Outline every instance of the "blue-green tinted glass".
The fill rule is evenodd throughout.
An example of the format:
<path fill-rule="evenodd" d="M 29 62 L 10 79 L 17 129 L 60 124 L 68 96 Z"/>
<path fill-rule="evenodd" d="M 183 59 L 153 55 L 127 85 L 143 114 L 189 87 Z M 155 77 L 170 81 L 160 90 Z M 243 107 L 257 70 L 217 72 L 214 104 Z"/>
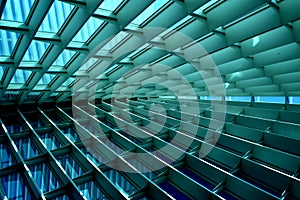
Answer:
<path fill-rule="evenodd" d="M 111 11 L 113 11 L 120 5 L 123 0 L 104 0 L 102 4 L 101 4 L 99 8 Z"/>
<path fill-rule="evenodd" d="M 6 145 L 4 144 L 0 144 L 0 154 L 1 158 L 0 163 L 0 168 L 4 168 L 10 166 L 12 163 L 12 158 L 10 153 Z"/>
<path fill-rule="evenodd" d="M 13 50 L 19 36 L 20 35 L 16 33 L 3 30 L 0 30 L 0 55 L 6 56 L 10 56 Z"/>
<path fill-rule="evenodd" d="M 44 192 L 48 192 L 59 187 L 60 185 L 57 179 L 52 172 L 48 166 L 44 163 L 33 166 L 29 167 L 32 174 L 32 176 L 36 183 L 39 188 Z"/>
<path fill-rule="evenodd" d="M 40 136 L 40 137 L 44 144 L 46 145 L 47 149 L 52 150 L 56 149 L 62 146 L 61 145 L 61 144 L 55 136 L 51 133 L 45 133 L 41 135 Z"/>
<path fill-rule="evenodd" d="M 81 185 L 79 185 L 79 189 L 86 198 L 87 199 L 99 199 L 103 200 L 107 199 L 105 195 L 102 192 L 95 184 L 93 181 L 92 181 L 85 183 Z"/>
<path fill-rule="evenodd" d="M 226 101 L 237 101 L 250 102 L 251 101 L 251 97 L 249 96 L 228 96 L 227 98 L 226 96 Z"/>
<path fill-rule="evenodd" d="M 26 70 L 22 70 L 18 69 L 18 71 L 17 69 L 11 81 L 11 83 L 19 83 L 24 84 L 28 79 L 31 73 L 31 72 Z"/>
<path fill-rule="evenodd" d="M 0 79 L 1 81 L 3 77 L 4 79 L 4 73 L 6 69 L 5 67 L 1 66 L 0 67 Z"/>
<path fill-rule="evenodd" d="M 1 178 L 1 186 L 2 186 L 6 196 L 7 196 L 8 199 L 20 200 L 27 199 L 29 200 L 32 199 L 31 195 L 28 190 L 20 174 L 18 173 L 19 174 L 14 174 L 2 177 Z"/>
<path fill-rule="evenodd" d="M 51 74 L 44 74 L 42 78 L 39 80 L 38 84 L 49 84 L 50 83 L 53 78 L 54 80 L 55 75 Z"/>
<path fill-rule="evenodd" d="M 254 96 L 255 102 L 273 103 L 285 103 L 285 97 L 281 96 L 256 96 L 255 98 Z"/>
<path fill-rule="evenodd" d="M 72 57 L 75 53 L 74 51 L 66 50 L 64 50 L 58 57 L 54 62 L 53 65 L 62 66 L 64 66 Z"/>
<path fill-rule="evenodd" d="M 75 178 L 83 174 L 84 172 L 84 171 L 80 166 L 73 158 L 71 155 L 67 154 L 67 155 L 60 156 L 56 159 L 59 161 L 63 168 L 66 172 L 67 176 L 68 174 L 71 179 Z"/>
<path fill-rule="evenodd" d="M 134 24 L 140 25 L 142 23 L 158 10 L 169 1 L 167 0 L 158 0 L 160 1 L 155 1 L 137 17 L 131 22 Z"/>
<path fill-rule="evenodd" d="M 61 85 L 64 86 L 68 86 L 72 83 L 74 83 L 72 82 L 76 79 L 74 78 L 69 78 Z"/>
<path fill-rule="evenodd" d="M 36 146 L 34 144 L 31 139 L 32 138 L 22 138 L 24 139 L 19 139 L 15 141 L 15 143 L 22 156 L 24 159 L 24 160 L 37 156 L 39 153 Z"/>
<path fill-rule="evenodd" d="M 25 22 L 27 17 L 34 2 L 34 0 L 7 0 L 3 13 L 1 19 L 3 20 L 16 21 L 21 22 Z"/>
<path fill-rule="evenodd" d="M 86 42 L 90 37 L 100 26 L 103 22 L 104 21 L 97 18 L 91 17 L 85 24 L 81 29 L 75 36 L 72 41 L 82 42 Z"/>
<path fill-rule="evenodd" d="M 290 97 L 289 98 L 289 103 L 292 104 L 300 104 L 300 97 L 298 96 L 292 96 Z"/>
<path fill-rule="evenodd" d="M 119 190 L 127 196 L 128 196 L 137 191 L 137 189 L 123 176 L 117 171 L 113 169 L 112 169 L 108 171 L 103 172 L 105 173 L 104 174 L 117 188 Z"/>
<path fill-rule="evenodd" d="M 41 31 L 57 33 L 71 12 L 74 6 L 73 6 L 70 4 L 64 3 L 60 1 L 56 0 L 51 7 L 48 13 L 42 23 L 39 29 L 39 31 Z"/>
<path fill-rule="evenodd" d="M 25 54 L 22 61 L 39 61 L 48 47 L 49 45 L 49 43 L 42 42 L 33 40 L 30 45 Z"/>

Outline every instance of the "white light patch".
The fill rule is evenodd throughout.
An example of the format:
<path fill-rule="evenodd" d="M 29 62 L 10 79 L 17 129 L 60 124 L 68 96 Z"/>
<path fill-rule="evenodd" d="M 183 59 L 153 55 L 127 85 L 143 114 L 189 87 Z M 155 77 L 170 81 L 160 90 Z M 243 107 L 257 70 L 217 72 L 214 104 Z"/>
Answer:
<path fill-rule="evenodd" d="M 230 86 L 230 83 L 226 83 L 224 84 L 226 89 Z"/>
<path fill-rule="evenodd" d="M 252 45 L 253 47 L 257 46 L 260 41 L 260 40 L 259 36 L 257 36 L 253 38 L 253 42 Z"/>

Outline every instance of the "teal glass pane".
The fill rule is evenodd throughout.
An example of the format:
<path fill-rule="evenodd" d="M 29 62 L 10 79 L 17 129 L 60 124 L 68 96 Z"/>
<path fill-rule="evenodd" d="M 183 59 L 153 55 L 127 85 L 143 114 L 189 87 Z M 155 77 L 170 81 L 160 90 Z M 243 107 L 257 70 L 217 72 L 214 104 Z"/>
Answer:
<path fill-rule="evenodd" d="M 283 96 L 257 96 L 255 97 L 254 98 L 255 102 L 273 103 L 285 103 L 285 97 Z"/>
<path fill-rule="evenodd" d="M 4 77 L 4 73 L 6 69 L 5 67 L 1 66 L 0 67 L 0 79 L 1 81 Z"/>
<path fill-rule="evenodd" d="M 7 0 L 3 13 L 1 19 L 3 20 L 16 21 L 21 22 L 25 22 L 27 17 L 34 2 L 34 0 Z"/>
<path fill-rule="evenodd" d="M 9 166 L 13 164 L 13 163 L 12 159 L 11 154 L 8 149 L 6 145 L 4 144 L 0 144 L 0 159 L 1 157 L 0 164 L 0 168 L 4 168 Z"/>
<path fill-rule="evenodd" d="M 124 1 L 122 0 L 104 0 L 103 3 L 98 7 L 101 9 L 110 10 L 108 11 L 113 11 Z"/>
<path fill-rule="evenodd" d="M 24 70 L 19 70 L 20 69 L 16 70 L 16 71 L 11 81 L 11 83 L 19 83 L 23 84 L 27 81 L 29 77 L 32 72 Z"/>
<path fill-rule="evenodd" d="M 55 75 L 51 74 L 44 74 L 42 78 L 39 80 L 38 84 L 49 84 L 52 80 L 53 78 L 54 80 Z"/>
<path fill-rule="evenodd" d="M 114 47 L 120 42 L 128 35 L 129 35 L 128 33 L 124 32 L 120 32 L 112 38 L 106 43 L 102 49 L 104 50 L 108 50 L 108 51 L 112 49 Z"/>
<path fill-rule="evenodd" d="M 134 24 L 139 25 L 141 24 L 153 14 L 157 11 L 164 5 L 169 1 L 167 0 L 158 0 L 160 1 L 155 1 L 147 8 L 137 17 L 131 22 Z"/>
<path fill-rule="evenodd" d="M 108 199 L 102 192 L 95 184 L 93 181 L 89 181 L 89 182 L 82 184 L 78 186 L 79 189 L 82 193 L 85 198 L 86 196 L 86 199 L 99 199 L 103 200 Z"/>
<path fill-rule="evenodd" d="M 55 136 L 51 133 L 45 133 L 41 135 L 40 136 L 40 137 L 43 142 L 46 146 L 49 151 L 50 149 L 50 151 L 61 147 L 62 146 L 61 144 Z"/>
<path fill-rule="evenodd" d="M 88 149 L 84 147 L 80 148 L 80 149 L 85 156 L 97 166 L 99 166 L 103 163 L 106 163 L 107 161 L 107 159 L 106 159 L 92 148 Z"/>
<path fill-rule="evenodd" d="M 57 188 L 61 185 L 60 184 L 58 180 L 48 166 L 44 163 L 40 164 L 29 167 L 30 170 L 33 178 L 39 188 L 42 192 L 48 192 Z"/>
<path fill-rule="evenodd" d="M 30 45 L 25 54 L 22 61 L 39 61 L 41 57 L 42 57 L 49 45 L 49 43 L 42 42 L 33 40 Z"/>
<path fill-rule="evenodd" d="M 72 83 L 74 83 L 72 82 L 76 79 L 74 78 L 69 78 L 61 85 L 64 86 L 68 86 Z"/>
<path fill-rule="evenodd" d="M 290 97 L 289 98 L 289 103 L 292 104 L 300 104 L 300 97 L 298 96 L 292 96 Z"/>
<path fill-rule="evenodd" d="M 11 32 L 4 30 L 0 30 L 0 55 L 6 56 L 10 56 L 13 50 L 19 36 L 19 34 L 12 32 Z"/>
<path fill-rule="evenodd" d="M 38 31 L 43 31 L 48 32 L 57 33 L 71 12 L 74 6 L 70 5 L 71 4 L 64 3 L 60 1 L 56 0 L 51 7 L 48 13 L 42 23 Z"/>
<path fill-rule="evenodd" d="M 250 102 L 251 101 L 251 97 L 249 96 L 227 96 L 226 99 L 226 101 L 237 101 Z"/>
<path fill-rule="evenodd" d="M 19 173 L 15 174 L 9 175 L 2 177 L 1 178 L 1 186 L 2 186 L 6 196 L 7 196 L 8 199 L 20 200 L 27 199 L 29 200 L 33 199 L 26 186 L 23 180 L 23 179 Z"/>
<path fill-rule="evenodd" d="M 53 65 L 62 66 L 63 66 L 72 58 L 75 53 L 74 51 L 66 50 L 64 50 L 58 57 L 54 62 Z"/>
<path fill-rule="evenodd" d="M 80 141 L 80 137 L 77 133 L 73 128 L 69 127 L 70 128 L 62 129 L 63 132 L 66 136 L 67 137 L 73 142 L 77 142 Z"/>
<path fill-rule="evenodd" d="M 97 18 L 91 17 L 85 24 L 81 29 L 75 36 L 72 41 L 82 42 L 86 42 L 95 31 L 99 28 L 102 23 L 103 25 L 103 20 L 101 20 Z"/>
<path fill-rule="evenodd" d="M 103 172 L 105 173 L 103 174 L 115 185 L 117 189 L 123 193 L 124 195 L 128 196 L 132 194 L 138 190 L 121 174 L 117 171 L 113 169 L 112 169 L 108 171 Z"/>
<path fill-rule="evenodd" d="M 33 157 L 37 156 L 39 153 L 37 148 L 31 139 L 32 138 L 23 138 L 21 139 L 15 140 L 15 143 L 24 160 L 26 160 Z"/>
<path fill-rule="evenodd" d="M 60 163 L 68 176 L 73 179 L 81 175 L 85 172 L 80 166 L 73 158 L 71 155 L 67 154 L 68 155 L 65 155 L 57 157 L 57 159 Z"/>

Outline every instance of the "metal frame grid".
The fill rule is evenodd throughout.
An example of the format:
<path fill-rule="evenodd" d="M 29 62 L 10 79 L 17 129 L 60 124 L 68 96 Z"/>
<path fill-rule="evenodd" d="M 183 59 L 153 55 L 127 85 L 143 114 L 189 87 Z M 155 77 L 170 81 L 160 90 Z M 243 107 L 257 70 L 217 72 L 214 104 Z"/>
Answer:
<path fill-rule="evenodd" d="M 109 1 L 88 0 L 84 1 L 53 0 L 27 1 L 20 0 L 16 1 L 9 0 L 1 2 L 1 18 L 0 22 L 1 38 L 0 72 L 2 73 L 0 98 L 4 101 L 10 100 L 21 104 L 26 101 L 36 101 L 40 103 L 47 101 L 61 102 L 72 95 L 71 89 L 74 83 L 86 76 L 85 71 L 78 71 L 86 57 L 100 43 L 113 36 L 118 35 L 108 42 L 108 50 L 97 58 L 110 61 L 114 59 L 104 56 L 128 45 L 123 30 L 135 34 L 144 35 L 143 27 L 152 27 L 169 28 L 184 33 L 202 45 L 211 56 L 219 69 L 226 87 L 226 93 L 230 96 L 299 96 L 298 64 L 300 55 L 299 44 L 299 1 L 293 0 L 282 0 L 230 1 L 157 1 L 149 0 L 141 2 L 137 0 Z M 159 53 L 151 51 L 138 51 L 119 62 L 114 64 L 118 67 L 105 75 L 101 82 L 105 91 L 99 92 L 98 96 L 107 96 L 114 82 L 128 70 L 140 64 L 143 58 L 143 64 L 166 61 L 174 68 L 184 68 L 184 63 L 176 63 L 176 56 L 166 56 L 164 52 Z M 164 43 L 166 37 L 171 37 L 170 31 L 157 36 L 162 46 L 169 45 Z M 190 81 L 201 89 L 201 82 Z M 204 88 L 198 95 L 202 96 L 208 93 Z M 162 91 L 158 91 L 152 95 L 162 95 Z M 87 71 L 94 70 L 92 65 Z M 175 12 L 177 16 L 171 17 Z"/>
<path fill-rule="evenodd" d="M 229 106 L 224 130 L 214 149 L 205 158 L 199 158 L 198 153 L 201 145 L 205 142 L 204 138 L 207 131 L 211 105 L 209 101 L 202 101 L 199 105 L 203 108 L 200 116 L 189 116 L 201 118 L 200 123 L 196 124 L 192 121 L 188 121 L 186 126 L 176 132 L 176 128 L 181 121 L 180 117 L 181 113 L 176 109 L 178 105 L 174 99 L 145 98 L 130 101 L 130 110 L 124 110 L 120 112 L 111 112 L 112 107 L 109 103 L 103 102 L 96 106 L 90 104 L 86 107 L 72 109 L 69 102 L 64 102 L 58 106 L 51 104 L 44 104 L 37 108 L 35 104 L 22 106 L 15 110 L 14 106 L 2 106 L 1 120 L 0 151 L 1 155 L 0 172 L 0 195 L 2 199 L 84 199 L 204 199 L 208 198 L 239 199 L 257 198 L 262 199 L 300 199 L 299 187 L 300 183 L 299 171 L 300 167 L 299 142 L 299 112 L 295 112 L 295 106 L 280 104 L 242 103 L 232 102 Z M 149 110 L 152 104 L 158 101 L 169 108 L 165 128 L 158 133 L 154 133 L 151 129 L 143 130 L 127 122 L 128 131 L 141 132 L 149 135 L 152 139 L 135 138 L 120 130 L 114 119 L 118 118 L 125 121 L 127 112 L 142 124 L 150 120 L 146 112 L 151 112 L 155 123 L 160 124 L 161 114 Z M 159 170 L 143 173 L 139 172 L 146 168 L 151 169 L 151 162 L 128 157 L 127 151 L 140 152 L 146 152 L 159 162 L 166 162 L 178 151 L 183 153 L 181 158 Z M 192 145 L 187 148 L 181 143 L 171 144 L 172 151 L 163 153 L 154 153 L 153 150 L 167 144 L 174 134 L 180 134 L 184 137 L 189 137 L 189 130 L 192 126 L 196 126 L 200 129 Z M 112 157 L 116 157 L 115 164 L 130 168 L 137 173 L 120 172 L 107 166 L 106 162 Z M 86 118 L 91 118 L 94 122 L 78 131 L 78 126 L 74 126 L 77 121 L 73 119 L 74 114 Z M 103 126 L 104 134 L 109 138 L 110 142 L 105 142 L 103 134 L 97 132 L 95 126 Z M 111 143 L 115 144 L 126 152 L 118 152 Z M 192 107 L 195 102 L 187 100 L 186 104 Z M 91 110 L 96 110 L 97 117 L 89 114 Z M 94 145 L 90 150 L 85 147 L 87 143 Z M 117 108 L 122 107 L 123 102 L 119 101 Z M 83 131 L 83 135 L 78 134 Z"/>

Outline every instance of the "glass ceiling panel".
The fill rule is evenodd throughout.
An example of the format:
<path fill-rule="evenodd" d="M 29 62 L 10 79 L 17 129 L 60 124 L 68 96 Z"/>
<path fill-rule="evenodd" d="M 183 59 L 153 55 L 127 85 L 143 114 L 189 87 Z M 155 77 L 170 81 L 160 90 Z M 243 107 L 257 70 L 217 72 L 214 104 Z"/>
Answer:
<path fill-rule="evenodd" d="M 134 24 L 139 25 L 141 24 L 153 14 L 157 11 L 164 5 L 169 1 L 167 0 L 159 0 L 154 2 L 146 9 L 137 17 L 131 22 Z"/>
<path fill-rule="evenodd" d="M 63 86 L 67 86 L 71 84 L 75 79 L 76 78 L 69 78 L 61 85 Z"/>
<path fill-rule="evenodd" d="M 56 0 L 51 7 L 48 13 L 42 23 L 38 31 L 42 31 L 49 32 L 57 33 L 71 12 L 74 6 L 71 5 L 66 3 L 61 2 Z"/>
<path fill-rule="evenodd" d="M 100 7 L 98 8 L 107 10 L 111 11 L 113 11 L 124 1 L 122 0 L 104 0 L 104 1 L 100 6 Z"/>
<path fill-rule="evenodd" d="M 11 32 L 4 30 L 0 30 L 0 55 L 9 56 L 10 56 L 16 43 L 19 36 L 19 34 L 12 32 Z"/>
<path fill-rule="evenodd" d="M 66 50 L 64 50 L 58 57 L 54 62 L 53 65 L 62 66 L 64 66 L 72 57 L 75 53 L 74 51 Z"/>
<path fill-rule="evenodd" d="M 103 22 L 104 21 L 97 18 L 91 17 L 85 24 L 81 29 L 75 36 L 72 41 L 82 42 L 86 42 L 90 37 L 100 26 Z"/>
<path fill-rule="evenodd" d="M 1 17 L 2 20 L 16 21 L 21 22 L 25 22 L 27 17 L 34 2 L 34 0 L 7 0 L 3 13 Z M 23 9 L 20 9 L 21 8 Z"/>
<path fill-rule="evenodd" d="M 105 50 L 109 50 L 108 51 L 112 49 L 115 46 L 121 41 L 129 34 L 125 32 L 119 32 L 119 33 L 109 40 L 107 44 L 105 44 L 105 46 L 101 49 Z"/>
<path fill-rule="evenodd" d="M 49 84 L 52 80 L 53 79 L 55 78 L 55 75 L 51 74 L 44 74 L 42 78 L 39 80 L 38 84 Z"/>
<path fill-rule="evenodd" d="M 32 72 L 24 70 L 17 69 L 10 83 L 19 83 L 23 84 L 27 81 L 29 77 Z"/>
<path fill-rule="evenodd" d="M 33 40 L 30 45 L 25 54 L 22 61 L 39 61 L 42 56 L 48 47 L 49 45 L 49 43 L 42 42 Z"/>
<path fill-rule="evenodd" d="M 255 102 L 259 102 L 272 103 L 285 103 L 285 97 L 283 96 L 255 96 L 254 98 Z"/>
<path fill-rule="evenodd" d="M 6 68 L 2 66 L 0 66 L 0 80 L 2 80 L 4 73 Z"/>

